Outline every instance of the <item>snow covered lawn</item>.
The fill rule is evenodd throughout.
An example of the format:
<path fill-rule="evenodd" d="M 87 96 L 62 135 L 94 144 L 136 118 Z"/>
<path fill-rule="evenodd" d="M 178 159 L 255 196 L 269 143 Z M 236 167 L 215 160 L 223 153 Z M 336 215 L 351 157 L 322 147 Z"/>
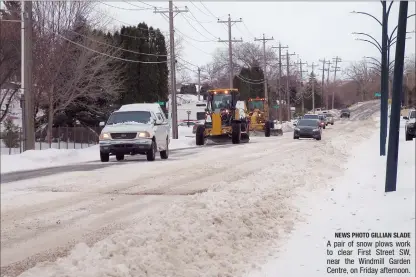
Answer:
<path fill-rule="evenodd" d="M 86 162 L 99 161 L 99 148 L 98 144 L 93 146 L 81 149 L 54 149 L 54 148 L 42 150 L 31 150 L 20 154 L 8 155 L 0 155 L 1 162 L 0 167 L 2 173 L 30 170 L 57 166 L 61 166 Z M 195 146 L 195 139 L 191 137 L 186 137 L 192 135 L 192 127 L 185 127 L 179 126 L 179 140 L 171 140 L 170 147 L 171 150 L 176 149 L 187 148 Z"/>
<path fill-rule="evenodd" d="M 48 277 L 73 276 L 150 276 L 154 277 L 171 276 L 191 277 L 208 276 L 242 276 L 258 268 L 272 256 L 283 242 L 282 238 L 292 231 L 293 227 L 302 217 L 301 209 L 295 206 L 299 193 L 305 191 L 315 192 L 327 188 L 328 182 L 342 175 L 343 170 L 342 166 L 350 155 L 352 143 L 357 143 L 369 137 L 375 124 L 371 119 L 367 121 L 326 130 L 322 141 L 305 140 L 295 141 L 289 136 L 277 140 L 262 138 L 264 142 L 212 150 L 212 156 L 206 152 L 190 160 L 187 172 L 175 172 L 176 178 L 183 179 L 182 185 L 170 186 L 168 192 L 178 193 L 181 188 L 186 189 L 209 185 L 207 192 L 178 198 L 169 204 L 170 208 L 161 210 L 142 218 L 136 224 L 118 232 L 98 242 L 90 247 L 83 243 L 78 244 L 67 257 L 51 262 L 42 263 L 22 274 L 21 277 L 36 276 Z M 163 187 L 158 180 L 166 178 L 165 182 L 173 182 L 173 176 L 156 177 L 154 182 Z M 130 184 L 127 191 L 131 193 L 143 189 L 137 184 Z M 152 181 L 147 179 L 145 186 L 151 185 Z M 308 256 L 308 248 L 301 251 Z M 96 189 L 90 181 L 90 190 Z M 235 164 L 235 156 L 241 160 Z M 177 163 L 182 165 L 185 161 L 181 160 Z M 159 196 L 166 199 L 167 195 Z M 294 275 L 280 275 L 287 277 Z"/>
<path fill-rule="evenodd" d="M 414 264 L 406 265 L 397 265 L 397 267 L 408 268 L 413 271 L 409 274 L 377 274 L 377 276 L 416 276 L 415 269 L 415 183 L 416 167 L 415 162 L 416 152 L 415 141 L 409 142 L 404 141 L 404 125 L 402 121 L 402 126 L 399 150 L 399 162 L 397 192 L 384 193 L 386 161 L 386 157 L 379 157 L 378 130 L 370 139 L 355 147 L 353 154 L 346 166 L 347 170 L 344 176 L 334 180 L 325 190 L 308 192 L 299 191 L 298 207 L 305 215 L 303 223 L 295 225 L 295 231 L 288 236 L 288 242 L 272 257 L 270 261 L 262 270 L 253 272 L 246 276 L 255 277 L 273 277 L 277 276 L 294 277 L 300 276 L 319 277 L 334 275 L 327 273 L 327 259 L 326 244 L 328 240 L 335 241 L 334 232 L 411 232 L 411 259 Z M 374 276 L 374 274 L 358 274 L 356 276 Z M 361 241 L 375 241 L 378 239 L 361 239 Z M 396 249 L 396 258 L 403 258 L 398 253 Z M 357 267 L 357 265 L 349 265 L 345 268 Z M 367 258 L 380 258 L 380 256 L 370 256 Z M 379 269 L 384 266 L 372 265 Z M 390 267 L 386 258 L 385 264 Z M 346 276 L 342 274 L 334 274 L 338 276 Z M 357 257 L 355 252 L 352 257 Z"/>

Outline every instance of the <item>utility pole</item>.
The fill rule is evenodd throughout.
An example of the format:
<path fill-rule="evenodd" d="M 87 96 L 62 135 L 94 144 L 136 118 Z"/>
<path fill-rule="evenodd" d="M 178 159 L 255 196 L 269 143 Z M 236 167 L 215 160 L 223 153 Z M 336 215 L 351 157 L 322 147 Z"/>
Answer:
<path fill-rule="evenodd" d="M 198 66 L 198 101 L 200 101 L 201 83 L 201 79 L 200 76 L 201 70 Z"/>
<path fill-rule="evenodd" d="M 334 75 L 334 88 L 332 92 L 332 109 L 334 109 L 334 103 L 336 82 L 336 77 L 337 71 L 340 71 L 340 67 L 338 67 L 338 63 L 342 61 L 338 56 L 335 56 L 337 57 L 332 60 L 335 62 L 335 67 L 333 68 L 334 70 L 333 69 Z"/>
<path fill-rule="evenodd" d="M 302 114 L 304 114 L 304 92 L 303 77 L 303 73 L 307 73 L 307 71 L 303 71 L 302 69 L 302 65 L 307 65 L 307 63 L 302 63 L 302 61 L 300 58 L 299 64 L 298 62 L 300 69 L 300 75 L 301 89 L 301 93 L 302 109 Z"/>
<path fill-rule="evenodd" d="M 286 91 L 287 103 L 288 121 L 290 121 L 291 117 L 291 113 L 290 96 L 289 86 L 290 78 L 290 71 L 289 73 L 290 65 L 290 56 L 293 55 L 297 55 L 294 53 L 290 54 L 289 55 L 288 50 L 286 50 L 286 74 L 287 72 L 286 81 Z"/>
<path fill-rule="evenodd" d="M 164 15 L 167 13 L 169 14 L 169 18 L 170 40 L 170 48 L 171 78 L 171 103 L 172 135 L 172 139 L 178 139 L 178 133 L 177 110 L 176 87 L 176 68 L 175 70 L 176 62 L 175 50 L 174 35 L 174 17 L 179 13 L 184 12 L 188 12 L 188 9 L 184 10 L 177 9 L 173 10 L 173 4 L 172 0 L 169 0 L 169 9 L 166 11 L 162 11 L 155 9 L 154 13 L 160 13 Z"/>
<path fill-rule="evenodd" d="M 232 39 L 232 26 L 234 23 L 238 23 L 242 22 L 242 19 L 236 20 L 232 20 L 230 14 L 228 14 L 228 20 L 224 21 L 222 21 L 218 19 L 217 23 L 227 23 L 228 25 L 228 40 L 223 40 L 219 39 L 219 42 L 228 42 L 229 46 L 229 75 L 230 73 L 229 80 L 229 88 L 233 90 L 233 85 L 234 71 L 233 67 L 232 50 L 232 43 L 235 42 L 241 42 L 244 40 L 240 39 L 241 40 Z"/>
<path fill-rule="evenodd" d="M 273 37 L 269 38 L 267 38 L 266 39 L 265 34 L 263 34 L 263 38 L 260 39 L 254 38 L 254 41 L 262 41 L 263 43 L 263 65 L 264 83 L 264 90 L 265 100 L 268 105 L 269 103 L 269 101 L 267 87 L 268 86 L 267 79 L 267 72 L 266 65 L 267 67 L 266 58 L 266 50 L 265 46 L 267 41 L 275 40 L 274 39 Z M 270 112 L 270 109 L 269 110 Z"/>
<path fill-rule="evenodd" d="M 278 48 L 279 50 L 279 72 L 277 89 L 278 93 L 279 105 L 278 113 L 280 124 L 282 124 L 282 106 L 283 108 L 282 101 L 282 91 L 281 87 L 282 69 L 282 60 L 281 62 L 282 57 L 281 50 L 289 47 L 287 46 L 282 47 L 280 41 L 278 47 L 271 47 L 274 48 Z"/>
<path fill-rule="evenodd" d="M 315 112 L 315 86 L 314 81 L 316 80 L 312 79 L 311 82 L 312 80 L 311 88 L 312 86 L 312 110 L 314 114 Z M 311 76 L 312 75 L 315 79 L 315 75 L 314 71 L 316 65 L 317 66 L 313 61 L 311 66 L 312 68 Z"/>
<path fill-rule="evenodd" d="M 322 79 L 321 84 L 322 82 L 321 93 L 321 106 L 323 106 L 323 98 L 325 94 L 324 86 L 325 76 L 325 69 L 326 59 L 324 58 L 323 60 L 319 60 L 321 63 L 322 61 Z"/>
<path fill-rule="evenodd" d="M 326 86 L 327 90 L 326 88 L 325 101 L 326 108 L 328 111 L 329 107 L 329 83 L 330 71 L 331 61 L 327 61 L 328 68 L 327 69 L 327 79 Z"/>
<path fill-rule="evenodd" d="M 22 32 L 21 53 L 22 57 L 21 68 L 21 88 L 24 100 L 22 104 L 23 114 L 24 118 L 22 119 L 23 123 L 24 137 L 24 145 L 23 150 L 35 150 L 35 140 L 34 117 L 33 99 L 32 90 L 32 71 L 33 65 L 32 50 L 32 22 L 33 18 L 32 13 L 32 1 L 22 1 L 23 4 L 21 18 L 22 22 L 21 24 Z"/>

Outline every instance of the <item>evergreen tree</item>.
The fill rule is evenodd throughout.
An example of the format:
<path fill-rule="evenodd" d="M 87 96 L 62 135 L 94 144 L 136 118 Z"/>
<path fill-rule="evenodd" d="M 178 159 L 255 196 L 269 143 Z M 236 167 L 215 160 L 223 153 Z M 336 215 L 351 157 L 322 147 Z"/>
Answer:
<path fill-rule="evenodd" d="M 8 117 L 3 124 L 4 126 L 4 131 L 2 135 L 3 137 L 3 141 L 6 147 L 9 148 L 9 154 L 11 154 L 11 150 L 12 148 L 16 148 L 20 146 L 19 135 L 19 128 L 13 123 L 13 119 L 9 117 Z"/>
<path fill-rule="evenodd" d="M 238 89 L 240 93 L 240 100 L 246 100 L 249 98 L 264 97 L 264 83 L 256 83 L 260 80 L 264 80 L 264 75 L 262 69 L 257 65 L 250 68 L 243 67 L 240 71 L 239 76 L 235 76 L 233 82 L 234 87 Z"/>
<path fill-rule="evenodd" d="M 322 99 L 320 92 L 321 92 L 321 87 L 319 83 L 318 83 L 316 79 L 316 75 L 312 72 L 309 76 L 309 80 L 305 87 L 304 88 L 304 99 L 305 109 L 310 110 L 312 109 L 312 84 L 314 84 L 315 106 L 315 108 L 319 107 L 320 103 L 321 103 Z"/>

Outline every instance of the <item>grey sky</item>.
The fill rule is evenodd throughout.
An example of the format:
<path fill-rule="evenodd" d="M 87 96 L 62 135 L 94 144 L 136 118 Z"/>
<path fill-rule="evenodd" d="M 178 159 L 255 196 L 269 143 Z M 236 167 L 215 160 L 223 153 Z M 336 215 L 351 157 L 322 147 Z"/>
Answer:
<path fill-rule="evenodd" d="M 379 1 L 371 2 L 251 2 L 215 2 L 203 1 L 204 5 L 215 15 L 223 20 L 227 19 L 227 14 L 231 13 L 232 20 L 242 18 L 244 23 L 236 23 L 233 28 L 233 37 L 238 38 L 242 37 L 244 42 L 254 42 L 254 36 L 260 38 L 264 32 L 267 38 L 273 36 L 275 40 L 267 42 L 267 46 L 276 46 L 280 40 L 283 45 L 289 45 L 289 52 L 296 52 L 302 60 L 311 63 L 324 58 L 332 58 L 339 55 L 344 61 L 341 66 L 347 66 L 349 62 L 359 60 L 364 56 L 372 56 L 379 58 L 379 52 L 375 47 L 365 42 L 355 41 L 352 32 L 367 32 L 381 42 L 381 26 L 374 20 L 367 16 L 349 13 L 355 11 L 368 12 L 381 19 L 381 5 Z M 227 39 L 227 31 L 225 24 L 217 23 L 215 18 L 208 12 L 200 2 L 177 1 L 173 4 L 179 8 L 187 7 L 192 13 L 180 14 L 175 17 L 175 27 L 190 38 L 184 37 L 184 45 L 183 58 L 192 63 L 200 66 L 210 62 L 212 58 L 211 54 L 217 47 L 227 47 L 222 43 L 217 42 L 218 38 Z M 135 10 L 125 10 L 114 8 L 101 4 L 102 10 L 116 19 L 133 25 L 143 21 L 164 31 L 168 32 L 168 21 L 160 14 L 154 14 L 152 10 L 139 11 Z M 389 20 L 389 33 L 397 25 L 399 4 L 397 1 L 392 8 Z M 142 3 L 131 1 L 132 5 L 126 2 L 104 2 L 110 5 L 126 9 L 138 9 L 134 5 L 142 7 L 149 7 Z M 415 54 L 415 34 L 408 34 L 412 38 L 407 40 L 406 55 Z M 415 31 L 415 16 L 408 19 L 408 31 Z M 152 5 L 167 8 L 168 2 L 146 1 Z M 414 14 L 416 4 L 410 1 L 408 15 Z M 193 14 L 212 35 L 205 30 L 192 18 Z M 118 26 L 123 24 L 115 20 L 111 24 Z M 204 41 L 211 40 L 211 42 L 198 42 L 189 38 Z M 391 55 L 394 60 L 394 47 Z M 198 30 L 202 35 L 195 31 L 192 26 Z"/>

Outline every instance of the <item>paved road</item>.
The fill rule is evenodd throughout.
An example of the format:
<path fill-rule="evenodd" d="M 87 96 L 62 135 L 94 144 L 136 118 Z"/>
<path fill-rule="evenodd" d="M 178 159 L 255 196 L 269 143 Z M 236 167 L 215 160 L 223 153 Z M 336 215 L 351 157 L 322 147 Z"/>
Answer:
<path fill-rule="evenodd" d="M 1 175 L 1 183 L 7 183 L 35 178 L 69 172 L 84 171 L 91 171 L 103 168 L 123 165 L 124 163 L 133 162 L 144 161 L 145 157 L 140 155 L 133 157 L 126 157 L 126 161 L 120 162 L 112 161 L 108 163 L 102 163 L 98 160 L 86 163 L 82 163 L 69 165 L 46 168 L 26 171 L 13 172 L 4 174 Z M 366 120 L 380 109 L 380 102 L 377 100 L 365 102 L 361 105 L 351 110 L 351 116 L 350 120 Z M 224 145 L 207 145 L 203 147 L 199 147 L 180 149 L 170 151 L 170 159 L 173 159 L 191 155 L 212 148 L 220 148 L 224 147 L 229 148 L 233 144 L 228 144 Z M 342 122 L 346 122 L 346 120 L 342 120 Z"/>

